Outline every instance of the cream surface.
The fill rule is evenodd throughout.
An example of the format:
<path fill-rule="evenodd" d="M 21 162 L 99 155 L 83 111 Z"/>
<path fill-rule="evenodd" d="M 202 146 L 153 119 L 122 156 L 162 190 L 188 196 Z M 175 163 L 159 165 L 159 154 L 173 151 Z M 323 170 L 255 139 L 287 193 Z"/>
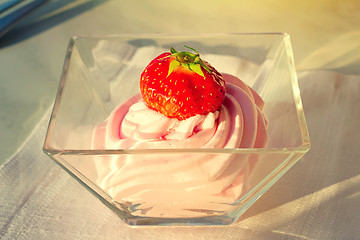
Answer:
<path fill-rule="evenodd" d="M 117 202 L 126 202 L 137 205 L 134 214 L 163 217 L 179 217 L 192 215 L 197 216 L 203 214 L 203 210 L 214 209 L 223 209 L 230 206 L 222 204 L 234 202 L 246 192 L 248 187 L 248 179 L 256 164 L 254 156 L 249 160 L 250 155 L 244 154 L 175 153 L 171 154 L 138 154 L 118 156 L 107 156 L 94 158 L 97 174 L 96 183 Z M 192 117 L 182 121 L 167 117 L 146 107 L 140 95 L 136 95 L 118 106 L 110 115 L 105 122 L 94 129 L 92 143 L 93 149 L 158 149 L 189 148 L 260 148 L 266 146 L 268 140 L 267 131 L 267 123 L 262 111 L 264 103 L 257 93 L 233 75 L 222 74 L 227 84 L 227 93 L 223 104 L 217 112 Z"/>

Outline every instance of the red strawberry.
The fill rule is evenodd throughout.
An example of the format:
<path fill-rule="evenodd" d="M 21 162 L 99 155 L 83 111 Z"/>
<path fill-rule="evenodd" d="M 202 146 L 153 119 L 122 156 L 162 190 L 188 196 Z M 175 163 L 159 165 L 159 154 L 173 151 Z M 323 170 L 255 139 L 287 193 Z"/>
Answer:
<path fill-rule="evenodd" d="M 222 75 L 213 67 L 208 63 L 200 58 L 198 52 L 192 48 L 186 47 L 196 52 L 196 54 L 187 52 L 178 52 L 172 47 L 170 52 L 166 52 L 153 59 L 145 69 L 141 75 L 140 82 L 140 88 L 144 101 L 148 107 L 154 109 L 168 117 L 183 120 L 198 114 L 202 115 L 215 111 L 220 107 L 224 100 L 226 87 Z"/>

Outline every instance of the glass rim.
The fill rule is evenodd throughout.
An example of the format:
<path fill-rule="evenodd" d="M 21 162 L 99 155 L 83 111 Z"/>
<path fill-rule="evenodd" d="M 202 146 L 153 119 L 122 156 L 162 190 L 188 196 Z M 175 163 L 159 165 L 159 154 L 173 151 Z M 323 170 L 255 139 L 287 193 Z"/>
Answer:
<path fill-rule="evenodd" d="M 43 151 L 48 154 L 55 155 L 114 155 L 137 154 L 182 154 L 187 153 L 210 154 L 256 154 L 271 153 L 275 154 L 282 153 L 306 153 L 310 148 L 310 142 L 307 142 L 297 147 L 271 148 L 181 148 L 145 149 L 62 149 L 52 148 L 44 145 Z"/>
<path fill-rule="evenodd" d="M 277 36 L 285 38 L 291 36 L 286 32 L 234 32 L 224 33 L 218 32 L 220 33 L 125 33 L 103 34 L 77 34 L 73 36 L 69 39 L 75 41 L 85 38 L 95 38 L 93 39 L 102 38 L 106 38 L 110 39 L 112 38 L 133 37 L 156 38 L 164 38 L 187 37 L 216 37 L 225 36 L 223 37 L 230 36 Z"/>

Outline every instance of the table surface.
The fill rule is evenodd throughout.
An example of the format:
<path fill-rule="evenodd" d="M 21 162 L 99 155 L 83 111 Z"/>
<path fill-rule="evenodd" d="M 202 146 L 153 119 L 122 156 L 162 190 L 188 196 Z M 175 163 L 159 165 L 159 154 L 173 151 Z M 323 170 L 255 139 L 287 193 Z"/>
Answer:
<path fill-rule="evenodd" d="M 62 239 L 114 239 L 135 239 L 148 238 L 166 239 L 170 236 L 175 237 L 205 239 L 220 237 L 226 239 L 360 239 L 360 160 L 360 135 L 358 129 L 360 114 L 360 16 L 360 2 L 355 0 L 288 1 L 234 1 L 175 1 L 83 1 L 50 1 L 21 21 L 0 40 L 0 167 L 0 192 L 0 239 L 49 239 L 51 235 Z M 55 165 L 41 152 L 42 136 L 36 133 L 45 129 L 45 123 L 54 100 L 68 43 L 71 36 L 81 34 L 155 33 L 214 33 L 218 32 L 288 32 L 291 37 L 304 107 L 312 143 L 312 150 L 298 163 L 235 224 L 228 227 L 180 228 L 151 228 L 139 229 L 127 228 L 121 221 Z M 60 197 L 66 200 L 60 204 L 51 201 Z M 35 159 L 34 163 L 28 162 L 25 152 Z M 39 205 L 41 197 L 48 200 Z M 12 179 L 8 186 L 3 184 Z M 41 174 L 45 169 L 49 174 Z M 1 179 L 5 175 L 12 178 Z M 104 218 L 99 223 L 99 215 Z M 26 178 L 33 180 L 30 184 Z"/>

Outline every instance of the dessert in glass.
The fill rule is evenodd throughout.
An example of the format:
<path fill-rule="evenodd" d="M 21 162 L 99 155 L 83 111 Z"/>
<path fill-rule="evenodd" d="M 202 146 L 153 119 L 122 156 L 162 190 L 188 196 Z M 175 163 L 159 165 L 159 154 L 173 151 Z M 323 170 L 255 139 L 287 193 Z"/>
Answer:
<path fill-rule="evenodd" d="M 65 64 L 44 145 L 45 152 L 129 225 L 224 225 L 233 223 L 292 166 L 310 149 L 310 142 L 301 102 L 289 36 L 285 34 L 267 34 L 150 35 L 75 36 L 71 39 L 65 60 Z"/>

